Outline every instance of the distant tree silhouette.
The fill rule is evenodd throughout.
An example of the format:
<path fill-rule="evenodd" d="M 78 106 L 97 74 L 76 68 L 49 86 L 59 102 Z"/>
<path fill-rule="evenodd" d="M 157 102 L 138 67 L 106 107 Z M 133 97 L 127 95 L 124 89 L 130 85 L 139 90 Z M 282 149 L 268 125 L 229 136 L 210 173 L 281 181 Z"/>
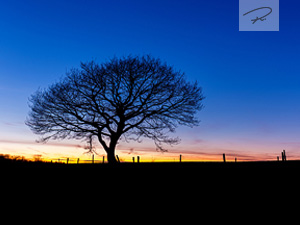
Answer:
<path fill-rule="evenodd" d="M 201 110 L 203 97 L 201 90 L 197 83 L 189 83 L 184 77 L 184 73 L 175 70 L 170 66 L 150 56 L 130 56 L 121 58 L 114 58 L 100 65 L 94 62 L 81 63 L 81 69 L 73 69 L 67 73 L 65 78 L 44 90 L 39 90 L 30 97 L 29 104 L 31 110 L 26 122 L 33 132 L 42 136 L 41 140 L 72 138 L 90 140 L 96 136 L 107 154 L 108 163 L 116 163 L 115 148 L 120 139 L 140 141 L 143 136 L 152 139 L 159 150 L 164 151 L 161 143 L 174 144 L 178 143 L 179 138 L 170 138 L 167 134 L 174 131 L 178 125 L 186 125 L 191 127 L 200 123 L 195 116 L 197 111 Z"/>

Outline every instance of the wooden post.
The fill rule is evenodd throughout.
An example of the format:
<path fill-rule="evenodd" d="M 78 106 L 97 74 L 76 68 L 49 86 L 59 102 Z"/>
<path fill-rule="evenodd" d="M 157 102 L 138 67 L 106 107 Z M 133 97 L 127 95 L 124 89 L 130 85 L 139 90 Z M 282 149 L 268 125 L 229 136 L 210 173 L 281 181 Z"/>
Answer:
<path fill-rule="evenodd" d="M 132 157 L 133 164 L 135 161 L 135 157 Z"/>
<path fill-rule="evenodd" d="M 277 161 L 281 161 L 279 159 L 279 156 L 277 156 Z"/>
<path fill-rule="evenodd" d="M 117 160 L 120 164 L 120 160 L 117 154 L 116 156 Z"/>
<path fill-rule="evenodd" d="M 78 157 L 77 162 L 78 165 L 80 160 L 80 159 Z"/>
<path fill-rule="evenodd" d="M 94 165 L 94 153 L 92 156 L 92 162 Z"/>
<path fill-rule="evenodd" d="M 181 164 L 182 160 L 182 155 L 180 154 L 179 161 Z"/>
<path fill-rule="evenodd" d="M 103 160 L 102 162 L 104 165 L 105 160 L 105 156 L 103 156 Z"/>
<path fill-rule="evenodd" d="M 69 162 L 69 158 L 67 158 L 67 165 Z"/>
<path fill-rule="evenodd" d="M 141 162 L 140 161 L 140 156 L 137 156 L 137 163 Z"/>
<path fill-rule="evenodd" d="M 226 157 L 224 152 L 223 155 L 223 162 L 226 163 Z"/>
<path fill-rule="evenodd" d="M 237 158 L 235 158 L 235 164 L 237 162 Z"/>
<path fill-rule="evenodd" d="M 284 149 L 282 153 L 281 151 L 281 156 L 282 162 L 286 161 L 285 151 Z"/>

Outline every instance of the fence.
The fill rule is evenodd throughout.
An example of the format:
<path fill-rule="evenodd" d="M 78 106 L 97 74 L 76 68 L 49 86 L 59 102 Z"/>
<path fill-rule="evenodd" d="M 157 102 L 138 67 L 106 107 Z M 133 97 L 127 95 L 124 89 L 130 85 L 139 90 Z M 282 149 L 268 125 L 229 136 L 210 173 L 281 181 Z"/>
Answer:
<path fill-rule="evenodd" d="M 107 163 L 107 160 L 105 156 L 102 156 L 102 159 L 95 159 L 95 155 L 92 155 L 92 159 L 88 160 L 90 159 L 71 158 L 66 158 L 68 157 L 63 158 L 53 159 L 52 158 L 51 163 L 59 163 L 72 164 L 96 164 Z M 139 156 L 133 157 L 132 156 L 131 161 L 128 161 L 120 160 L 118 155 L 116 155 L 118 162 L 125 162 L 140 163 L 141 161 L 141 157 Z M 286 152 L 284 149 L 282 153 L 281 151 L 281 155 L 282 161 L 286 161 L 287 160 L 286 156 Z M 183 162 L 183 158 L 181 154 L 180 153 L 178 160 L 174 159 L 173 163 L 174 162 L 179 162 L 179 163 Z M 225 164 L 226 162 L 226 155 L 224 152 L 222 155 L 223 160 L 222 160 Z M 277 161 L 280 161 L 280 156 L 277 156 Z M 237 162 L 237 158 L 235 156 L 234 161 L 235 162 Z M 220 159 L 221 161 L 221 156 Z"/>
<path fill-rule="evenodd" d="M 95 155 L 92 155 L 92 159 L 88 159 L 72 158 L 66 157 L 60 158 L 56 158 L 49 160 L 48 161 L 52 163 L 76 164 L 100 164 L 107 163 L 107 160 L 105 156 L 102 156 L 102 159 L 95 159 Z M 132 156 L 131 161 L 125 160 L 120 160 L 119 156 L 117 155 L 116 154 L 116 158 L 118 162 L 125 162 L 140 163 L 141 161 L 141 157 L 139 156 L 133 157 Z M 179 159 L 178 161 L 174 159 L 174 162 L 182 162 L 182 155 L 179 155 Z"/>
<path fill-rule="evenodd" d="M 88 164 L 103 163 L 107 163 L 106 157 L 104 156 L 103 155 L 101 160 L 96 160 L 94 155 L 92 155 L 92 159 L 88 160 L 89 159 L 71 158 L 63 158 L 53 159 L 49 162 L 54 163 L 63 163 L 67 164 L 71 163 L 76 164 Z M 132 157 L 132 163 L 140 163 L 141 159 L 140 155 L 135 158 L 136 157 Z M 120 162 L 121 162 L 118 155 L 116 155 L 117 161 Z M 180 156 L 180 163 L 181 161 L 181 154 Z"/>
<path fill-rule="evenodd" d="M 67 157 L 65 158 L 61 158 L 53 159 L 52 158 L 50 162 L 53 163 L 61 163 L 70 164 L 68 163 L 73 164 L 89 164 L 102 163 L 106 163 L 107 161 L 105 160 L 105 156 L 103 156 L 101 160 L 98 159 L 96 160 L 94 155 L 92 155 L 92 159 L 88 160 L 90 159 L 71 158 Z"/>

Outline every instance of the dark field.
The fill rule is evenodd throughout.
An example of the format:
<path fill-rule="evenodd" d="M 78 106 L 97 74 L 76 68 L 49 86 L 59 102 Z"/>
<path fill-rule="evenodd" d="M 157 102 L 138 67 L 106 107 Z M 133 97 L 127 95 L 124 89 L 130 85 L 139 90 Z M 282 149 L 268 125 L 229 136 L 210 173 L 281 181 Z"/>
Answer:
<path fill-rule="evenodd" d="M 136 201 L 140 199 L 149 201 L 153 200 L 157 202 L 184 200 L 201 202 L 205 200 L 213 203 L 215 201 L 227 203 L 234 201 L 249 201 L 262 202 L 266 198 L 274 200 L 283 198 L 287 195 L 297 193 L 300 179 L 300 161 L 246 162 L 215 162 L 175 163 L 120 163 L 116 165 L 100 164 L 65 164 L 21 161 L 15 160 L 0 160 L 0 166 L 2 177 L 2 187 L 7 186 L 17 192 L 25 188 L 35 193 L 36 191 L 42 195 L 56 195 L 52 198 L 65 199 L 73 199 L 76 203 L 76 198 L 92 198 L 96 196 L 102 201 L 107 201 L 106 193 L 110 193 L 109 197 L 117 201 Z"/>
<path fill-rule="evenodd" d="M 32 173 L 41 172 L 45 172 L 49 174 L 58 175 L 66 173 L 70 175 L 79 175 L 86 174 L 98 176 L 100 175 L 107 176 L 111 174 L 118 176 L 126 175 L 125 177 L 133 175 L 140 177 L 144 175 L 149 175 L 159 177 L 173 177 L 177 179 L 197 178 L 210 178 L 217 177 L 242 179 L 245 177 L 277 177 L 281 179 L 288 176 L 293 175 L 294 179 L 300 177 L 300 161 L 273 161 L 251 162 L 193 162 L 171 163 L 119 163 L 114 165 L 106 164 L 72 164 L 54 163 L 36 162 L 17 160 L 0 159 L 0 165 L 1 169 L 6 172 L 17 171 L 21 173 L 27 171 L 31 171 Z"/>
<path fill-rule="evenodd" d="M 112 165 L 110 164 L 94 163 L 96 164 L 86 163 L 88 164 L 82 163 L 78 164 L 54 163 L 39 161 L 31 161 L 16 159 L 12 159 L 0 157 L 0 166 L 10 168 L 29 168 L 52 169 L 57 169 L 66 170 L 75 169 L 108 170 L 125 170 L 129 169 L 160 170 L 184 170 L 197 171 L 206 170 L 217 171 L 221 172 L 222 170 L 229 171 L 239 170 L 250 171 L 265 171 L 269 170 L 280 171 L 280 170 L 289 171 L 300 170 L 300 160 L 284 161 L 286 162 L 278 161 L 267 161 L 245 162 L 183 162 L 179 163 L 173 162 L 161 162 L 131 163 L 127 163 L 123 162 Z"/>

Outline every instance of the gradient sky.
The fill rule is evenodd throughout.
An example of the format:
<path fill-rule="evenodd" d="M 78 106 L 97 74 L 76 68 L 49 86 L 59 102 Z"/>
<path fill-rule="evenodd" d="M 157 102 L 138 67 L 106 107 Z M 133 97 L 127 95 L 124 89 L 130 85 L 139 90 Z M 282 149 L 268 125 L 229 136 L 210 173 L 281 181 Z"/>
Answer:
<path fill-rule="evenodd" d="M 155 145 L 146 139 L 143 143 L 119 143 L 117 154 L 124 160 L 139 154 L 142 159 L 176 159 L 180 153 L 184 159 L 205 160 L 221 160 L 224 152 L 230 161 L 236 157 L 241 160 L 273 160 L 285 148 L 288 159 L 300 159 L 300 12 L 300 1 L 280 0 L 280 32 L 239 32 L 239 0 L 230 1 L 218 0 L 207 1 L 197 0 L 122 0 L 84 0 L 80 1 L 48 0 L 12 0 L 1 2 L 0 17 L 0 153 L 30 157 L 39 153 L 45 158 L 72 157 L 91 157 L 83 154 L 85 143 L 71 140 L 59 141 L 51 141 L 47 144 L 34 143 L 38 136 L 34 135 L 24 123 L 29 110 L 28 99 L 39 87 L 43 88 L 58 80 L 72 67 L 78 67 L 81 61 L 95 60 L 100 63 L 114 56 L 150 54 L 185 72 L 189 80 L 198 80 L 206 98 L 204 102 L 205 108 L 198 114 L 202 122 L 199 127 L 191 128 L 179 127 L 175 135 L 181 138 L 181 144 L 169 148 L 169 153 L 159 153 L 155 151 Z M 98 146 L 99 158 L 105 152 Z"/>

